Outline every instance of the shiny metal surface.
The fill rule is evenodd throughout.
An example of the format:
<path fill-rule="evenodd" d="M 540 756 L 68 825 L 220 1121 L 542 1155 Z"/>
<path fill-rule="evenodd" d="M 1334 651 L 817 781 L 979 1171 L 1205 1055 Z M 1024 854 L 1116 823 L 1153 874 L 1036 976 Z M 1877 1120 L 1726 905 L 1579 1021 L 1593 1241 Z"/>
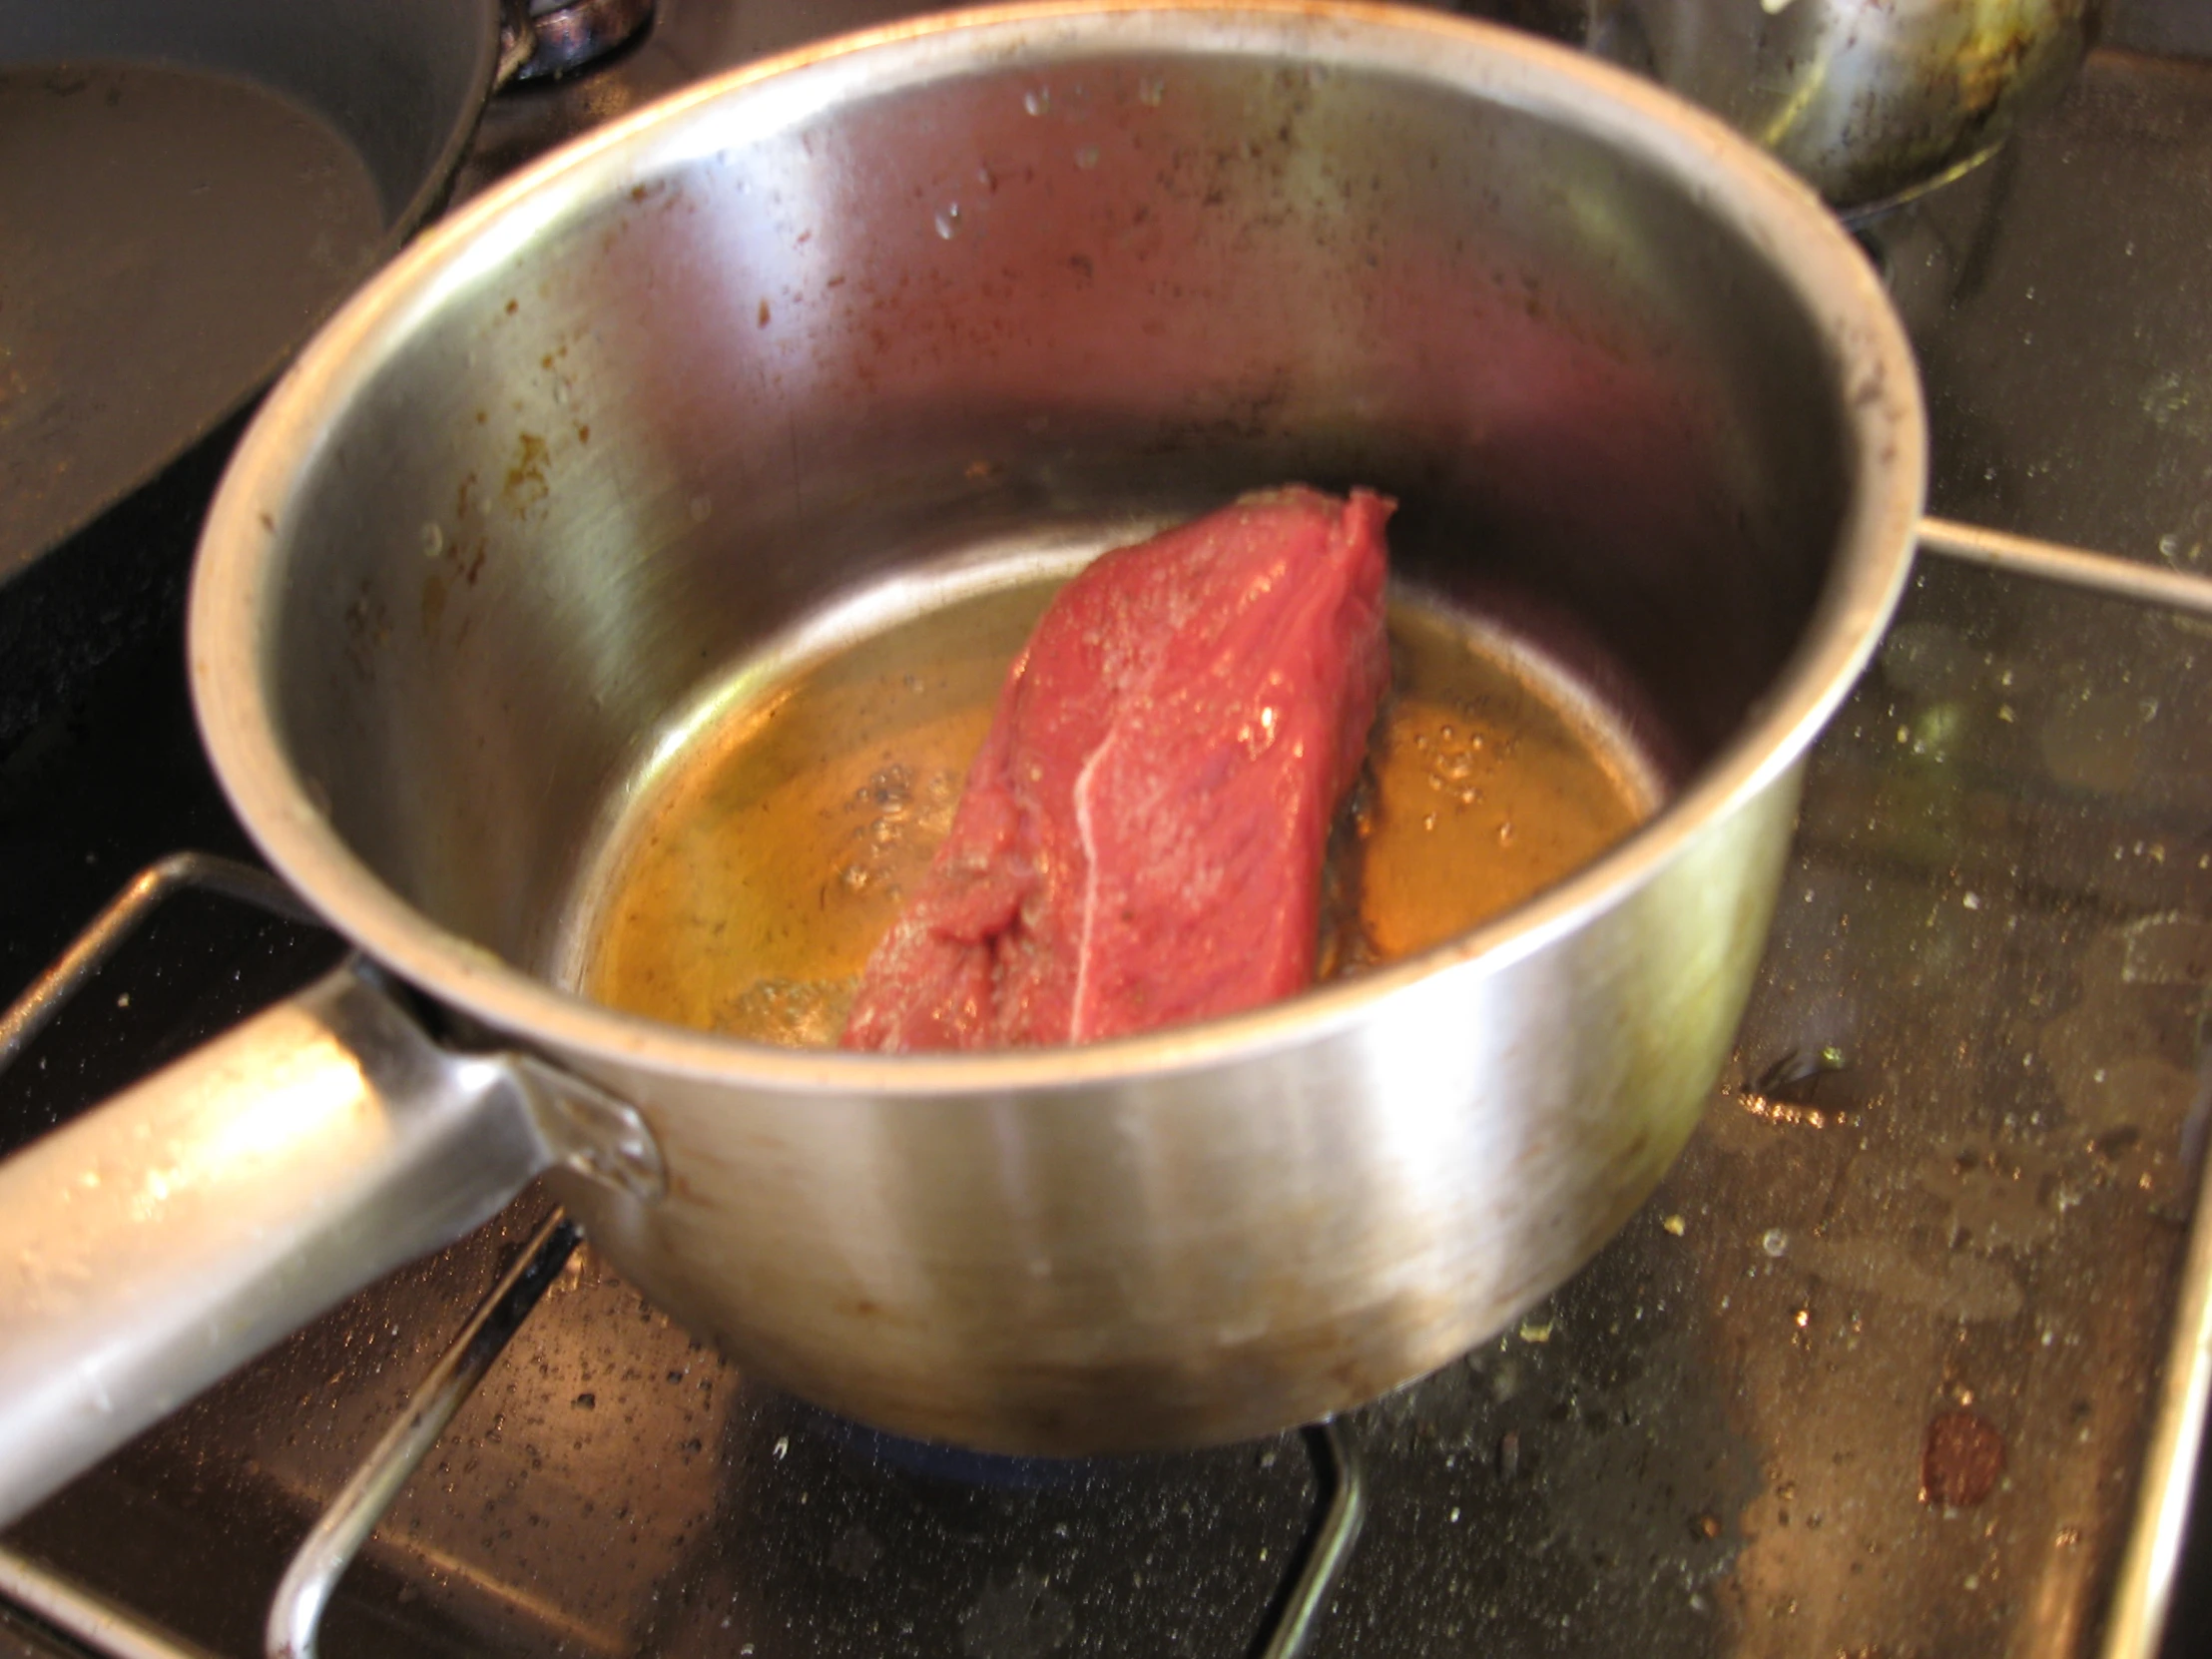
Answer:
<path fill-rule="evenodd" d="M 1932 518 L 1923 520 L 1918 540 L 1923 551 L 2022 577 L 2200 617 L 2212 617 L 2212 581 L 2202 576 L 1971 525 Z"/>
<path fill-rule="evenodd" d="M 13 1552 L 0 1548 L 0 1597 L 110 1659 L 215 1659 L 206 1650 L 146 1621 L 126 1606 L 116 1604 Z M 9 1632 L 1 1625 L 0 1638 Z"/>
<path fill-rule="evenodd" d="M 1988 156 L 2026 113 L 2049 101 L 2072 75 L 2097 34 L 2102 0 L 1588 0 L 1588 45 L 1600 54 L 1638 70 L 1720 114 L 1804 176 L 1841 210 L 1870 212 L 1946 179 Z"/>
<path fill-rule="evenodd" d="M 532 48 L 515 71 L 514 78 L 524 82 L 573 74 L 630 43 L 651 21 L 655 0 L 525 0 L 522 28 L 514 33 L 527 36 Z"/>
<path fill-rule="evenodd" d="M 622 1108 L 557 1080 L 543 1084 L 526 1061 L 446 1053 L 355 967 L 346 967 L 0 1164 L 0 1515 L 13 1518 L 225 1374 L 380 1275 L 483 1224 L 543 1170 L 560 1163 L 604 1180 L 651 1161 L 652 1146 Z M 645 1202 L 658 1193 L 656 1174 L 630 1180 Z"/>
<path fill-rule="evenodd" d="M 243 447 L 205 532 L 190 628 L 195 694 L 218 773 L 275 863 L 367 950 L 465 1016 L 571 1065 L 643 1111 L 672 1173 L 660 1205 L 563 1189 L 594 1238 L 660 1306 L 811 1400 L 904 1433 L 1003 1451 L 1094 1451 L 1223 1441 L 1326 1414 L 1448 1361 L 1583 1262 L 1639 1203 L 1689 1133 L 1742 1006 L 1789 833 L 1798 759 L 1863 662 L 1901 582 L 1920 496 L 1922 433 L 1914 370 L 1871 271 L 1814 200 L 1717 125 L 1572 52 L 1418 12 L 1114 7 L 969 14 L 731 76 L 615 129 L 474 205 L 370 286 L 287 376 Z M 1398 578 L 1448 593 L 1506 590 L 1619 666 L 1680 758 L 1685 782 L 1659 820 L 1593 868 L 1500 922 L 1432 953 L 1245 1018 L 1082 1051 L 916 1060 L 757 1049 L 588 1007 L 540 978 L 597 825 L 716 670 L 819 607 L 984 545 L 1198 505 L 1281 477 L 1368 482 L 1401 496 Z"/>
<path fill-rule="evenodd" d="M 2144 1451 L 2144 1473 L 2125 1551 L 2119 1562 L 2101 1646 L 2102 1659 L 2132 1659 L 2157 1652 L 2166 1633 L 2181 1583 L 2190 1526 L 2202 1527 L 2211 1517 L 2190 1514 L 2197 1470 L 2203 1452 L 2207 1402 L 2212 1396 L 2212 1209 L 2201 1170 L 2200 1184 L 2165 1357 Z"/>
<path fill-rule="evenodd" d="M 1259 1659 L 1301 1659 L 1310 1651 L 1319 1622 L 1327 1615 L 1334 1590 L 1357 1543 L 1366 1519 L 1365 1477 L 1356 1449 L 1335 1419 L 1308 1428 L 1304 1434 L 1315 1460 L 1317 1476 L 1329 1494 L 1326 1509 L 1286 1603 L 1281 1620 L 1259 1647 Z"/>

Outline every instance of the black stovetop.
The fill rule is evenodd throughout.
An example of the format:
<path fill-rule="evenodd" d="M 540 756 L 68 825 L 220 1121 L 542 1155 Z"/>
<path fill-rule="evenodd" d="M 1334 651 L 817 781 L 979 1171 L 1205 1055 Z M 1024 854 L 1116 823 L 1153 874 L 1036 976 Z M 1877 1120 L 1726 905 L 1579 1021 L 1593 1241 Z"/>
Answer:
<path fill-rule="evenodd" d="M 1877 663 L 1818 750 L 1768 968 L 1708 1120 L 1659 1194 L 1588 1271 L 1505 1337 L 1349 1421 L 1372 1482 L 1370 1526 L 1313 1650 L 1319 1655 L 1463 1653 L 2071 1654 L 2092 1651 L 2129 1524 L 2196 1175 L 2191 1134 L 2212 988 L 2212 645 L 2201 625 L 1956 568 L 1921 572 Z M 1062 1467 L 943 1463 L 819 1417 L 696 1348 L 586 1253 L 518 1338 L 340 1589 L 328 1653 L 1230 1654 L 1247 1651 L 1313 1518 L 1314 1480 L 1296 1436 L 1192 1456 Z M 2111 50 L 2000 159 L 1874 233 L 1921 355 L 1934 418 L 1934 511 L 2198 570 L 2212 545 L 2212 64 Z M 365 1293 L 52 1500 L 7 1540 L 219 1653 L 251 1653 L 283 1555 L 450 1336 L 534 1218 L 530 1199 L 482 1235 Z M 134 868 L 180 846 L 248 852 L 193 736 L 172 581 L 141 629 L 0 759 L 0 993 L 12 995 Z M 336 946 L 313 933 L 193 897 L 176 901 L 0 1084 L 0 1143 L 12 1146 L 316 968 Z M 605 73 L 493 109 L 460 188 L 464 196 L 553 142 L 695 77 L 822 30 L 828 8 L 665 0 L 653 36 Z M 2006 1473 L 1986 1500 L 1949 1511 L 1920 1495 L 1929 1424 L 1968 1410 L 2002 1437 Z M 2140 40 L 2185 46 L 2173 11 L 2142 13 Z M 1785 1064 L 1831 1048 L 1844 1070 Z M 837 6 L 839 24 L 898 9 Z"/>

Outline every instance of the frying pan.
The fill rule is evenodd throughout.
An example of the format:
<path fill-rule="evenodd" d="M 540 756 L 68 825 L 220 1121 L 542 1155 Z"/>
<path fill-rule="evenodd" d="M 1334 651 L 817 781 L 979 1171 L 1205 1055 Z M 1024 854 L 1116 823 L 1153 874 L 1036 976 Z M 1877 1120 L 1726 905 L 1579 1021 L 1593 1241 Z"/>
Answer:
<path fill-rule="evenodd" d="M 1772 915 L 1805 750 L 1865 662 L 1901 589 L 1922 498 L 1924 430 L 1913 359 L 1873 272 L 1811 193 L 1717 122 L 1585 56 L 1483 25 L 1380 7 L 1092 4 L 961 13 L 822 46 L 706 84 L 552 158 L 425 237 L 330 322 L 261 409 L 208 518 L 188 633 L 196 706 L 220 778 L 276 868 L 362 950 L 356 963 L 0 1166 L 0 1519 L 351 1289 L 476 1224 L 542 1171 L 624 1275 L 704 1338 L 815 1403 L 906 1435 L 1016 1453 L 1081 1453 L 1228 1441 L 1342 1409 L 1452 1359 L 1572 1273 L 1642 1201 L 1690 1132 L 1727 1052 Z M 1686 769 L 1672 800 L 1625 843 L 1516 911 L 1427 952 L 1240 1017 L 1083 1048 L 921 1058 L 770 1049 L 592 1006 L 554 981 L 592 845 L 730 690 L 729 664 L 772 670 L 821 619 L 883 615 L 947 580 L 987 580 L 1285 477 L 1392 492 L 1395 580 L 1446 600 L 1505 586 L 1574 621 L 1631 676 Z"/>
<path fill-rule="evenodd" d="M 180 6 L 153 0 L 0 7 L 0 742 L 19 732 L 62 685 L 157 620 L 178 592 L 192 533 L 249 404 L 352 287 L 397 251 L 439 205 L 471 137 L 499 61 L 499 9 L 493 0 L 354 0 L 308 6 L 254 0 Z"/>

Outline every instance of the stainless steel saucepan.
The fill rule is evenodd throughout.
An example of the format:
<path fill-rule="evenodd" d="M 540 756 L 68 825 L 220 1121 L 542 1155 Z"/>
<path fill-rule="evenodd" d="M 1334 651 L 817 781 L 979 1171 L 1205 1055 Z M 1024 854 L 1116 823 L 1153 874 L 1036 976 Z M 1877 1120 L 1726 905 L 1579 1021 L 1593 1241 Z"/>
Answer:
<path fill-rule="evenodd" d="M 1687 1136 L 1725 1058 L 1768 927 L 1807 747 L 1866 661 L 1901 588 L 1922 497 L 1924 433 L 1914 362 L 1873 272 L 1811 194 L 1721 125 L 1578 53 L 1434 14 L 1358 7 L 1083 4 L 960 14 L 824 46 L 712 82 L 551 159 L 425 239 L 334 319 L 268 401 L 228 476 L 203 538 L 190 619 L 191 676 L 216 770 L 274 865 L 363 953 L 353 965 L 0 1167 L 0 1520 L 348 1291 L 485 1219 L 542 1170 L 623 1274 L 699 1334 L 815 1402 L 902 1433 L 1004 1451 L 1070 1453 L 1197 1444 L 1266 1432 L 1358 1402 L 1459 1355 L 1574 1271 L 1645 1197 Z M 1683 768 L 1669 805 L 1615 851 L 1501 920 L 1417 957 L 1239 1018 L 1089 1048 L 926 1059 L 773 1050 L 597 1008 L 551 982 L 590 846 L 731 664 L 842 597 L 1014 548 L 1053 549 L 1289 478 L 1391 491 L 1397 580 L 1442 596 L 1508 588 L 1595 641 L 1632 679 Z"/>

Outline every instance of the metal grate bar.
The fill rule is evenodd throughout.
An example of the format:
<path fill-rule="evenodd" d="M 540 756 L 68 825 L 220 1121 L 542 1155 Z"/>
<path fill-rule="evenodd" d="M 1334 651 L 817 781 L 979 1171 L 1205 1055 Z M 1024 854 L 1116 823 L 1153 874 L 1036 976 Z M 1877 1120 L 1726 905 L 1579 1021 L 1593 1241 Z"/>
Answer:
<path fill-rule="evenodd" d="M 180 888 L 193 887 L 241 900 L 308 925 L 326 925 L 276 877 L 244 863 L 195 850 L 171 854 L 137 874 L 0 1018 L 0 1070 L 10 1064 L 112 954 L 165 899 Z"/>
<path fill-rule="evenodd" d="M 1918 535 L 1921 550 L 1995 571 L 2059 585 L 2141 605 L 2212 617 L 2212 579 L 2122 558 L 1931 516 L 1922 520 Z"/>
<path fill-rule="evenodd" d="M 0 1599 L 110 1659 L 216 1659 L 210 1652 L 165 1630 L 129 1610 L 10 1549 L 0 1548 Z"/>
<path fill-rule="evenodd" d="M 296 1551 L 276 1593 L 265 1630 L 266 1650 L 272 1659 L 314 1659 L 318 1625 L 336 1584 L 402 1488 L 557 1276 L 582 1236 L 576 1225 L 557 1209 L 538 1230 L 411 1397 L 406 1410 L 327 1507 Z"/>
<path fill-rule="evenodd" d="M 1363 1527 L 1366 1511 L 1365 1472 L 1355 1449 L 1336 1418 L 1328 1419 L 1303 1431 L 1318 1481 L 1328 1496 L 1328 1508 L 1306 1554 L 1302 1569 L 1277 1623 L 1259 1651 L 1259 1659 L 1299 1659 L 1306 1654 Z"/>

